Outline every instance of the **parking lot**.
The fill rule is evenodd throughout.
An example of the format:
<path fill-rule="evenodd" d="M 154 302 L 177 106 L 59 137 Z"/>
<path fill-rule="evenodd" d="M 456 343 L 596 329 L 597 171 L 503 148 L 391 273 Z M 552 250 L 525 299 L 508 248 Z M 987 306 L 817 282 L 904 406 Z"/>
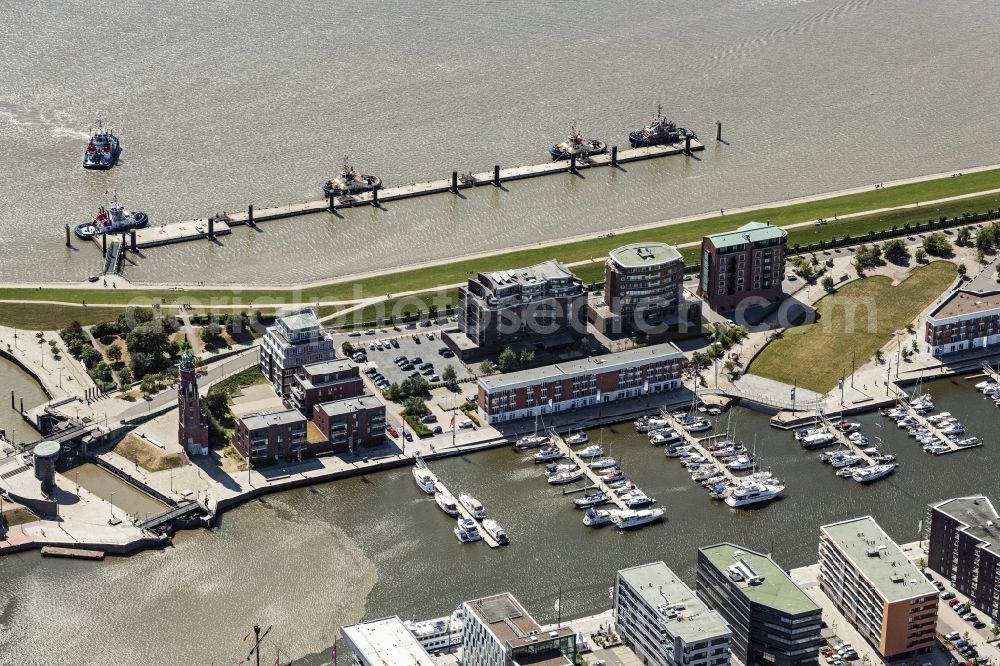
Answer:
<path fill-rule="evenodd" d="M 422 327 L 375 330 L 371 333 L 363 332 L 359 335 L 340 334 L 335 336 L 338 347 L 345 340 L 350 341 L 357 351 L 363 351 L 367 360 L 361 362 L 363 371 L 374 365 L 378 372 L 384 376 L 386 384 L 399 383 L 415 372 L 420 374 L 433 383 L 441 381 L 440 376 L 446 366 L 450 365 L 455 369 L 457 379 L 461 380 L 471 376 L 469 370 L 454 356 L 444 356 L 441 352 L 446 348 L 441 339 L 442 326 Z M 400 367 L 394 360 L 402 355 L 414 363 Z M 421 365 L 430 363 L 432 367 L 421 369 Z"/>

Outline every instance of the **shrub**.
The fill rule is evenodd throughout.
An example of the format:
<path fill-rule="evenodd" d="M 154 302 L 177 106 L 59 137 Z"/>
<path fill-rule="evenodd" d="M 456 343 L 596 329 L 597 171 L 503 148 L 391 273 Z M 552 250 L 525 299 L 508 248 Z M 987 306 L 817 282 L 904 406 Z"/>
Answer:
<path fill-rule="evenodd" d="M 932 256 L 945 257 L 952 255 L 952 244 L 942 232 L 935 232 L 924 238 L 922 245 L 924 250 Z"/>

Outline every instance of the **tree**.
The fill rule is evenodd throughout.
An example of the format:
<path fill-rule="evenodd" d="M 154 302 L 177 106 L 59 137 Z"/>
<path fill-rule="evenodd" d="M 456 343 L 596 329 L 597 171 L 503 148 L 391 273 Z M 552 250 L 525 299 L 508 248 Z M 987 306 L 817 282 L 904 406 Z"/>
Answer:
<path fill-rule="evenodd" d="M 228 315 L 225 320 L 225 327 L 231 336 L 239 336 L 248 329 L 247 315 L 243 312 L 239 312 Z"/>
<path fill-rule="evenodd" d="M 406 399 L 403 404 L 403 411 L 406 415 L 416 417 L 418 418 L 431 412 L 422 398 L 414 396 L 411 396 Z"/>
<path fill-rule="evenodd" d="M 457 378 L 457 373 L 452 363 L 445 366 L 442 372 L 441 377 L 444 382 L 450 385 L 452 385 L 456 382 Z"/>
<path fill-rule="evenodd" d="M 521 365 L 525 365 L 530 363 L 534 360 L 535 356 L 535 352 L 531 350 L 522 350 L 519 356 L 519 361 Z"/>
<path fill-rule="evenodd" d="M 351 356 L 354 352 L 354 348 L 353 344 L 349 341 L 344 341 L 342 344 L 342 350 L 345 356 Z"/>
<path fill-rule="evenodd" d="M 103 360 L 103 355 L 89 344 L 84 344 L 81 352 L 80 359 L 88 370 L 92 370 L 97 364 Z"/>
<path fill-rule="evenodd" d="M 205 343 L 212 343 L 218 339 L 222 332 L 222 328 L 216 322 L 211 322 L 202 328 L 200 334 L 201 340 Z"/>
<path fill-rule="evenodd" d="M 825 276 L 821 282 L 822 286 L 826 292 L 831 293 L 835 292 L 835 284 L 833 278 L 829 276 Z"/>
<path fill-rule="evenodd" d="M 943 257 L 950 256 L 953 252 L 951 243 L 942 232 L 935 232 L 930 234 L 924 239 L 922 244 L 923 248 L 929 255 Z"/>
<path fill-rule="evenodd" d="M 927 568 L 927 562 L 926 558 L 920 557 L 916 563 L 917 568 L 922 572 Z"/>
<path fill-rule="evenodd" d="M 152 375 L 146 375 L 142 380 L 140 386 L 140 390 L 147 396 L 156 391 L 157 383 Z"/>
<path fill-rule="evenodd" d="M 493 375 L 496 371 L 496 366 L 491 360 L 487 359 L 481 362 L 479 366 L 479 371 L 481 375 Z"/>
<path fill-rule="evenodd" d="M 518 366 L 518 361 L 517 356 L 513 350 L 509 347 L 506 347 L 500 354 L 498 358 L 497 365 L 500 371 L 504 373 L 515 370 Z"/>
<path fill-rule="evenodd" d="M 128 366 L 124 366 L 119 372 L 120 389 L 124 391 L 128 390 L 133 381 L 133 376 L 131 371 Z"/>
<path fill-rule="evenodd" d="M 882 257 L 882 248 L 878 245 L 873 245 L 861 244 L 856 248 L 854 262 L 856 268 L 860 272 L 868 268 L 877 266 L 881 263 Z"/>
<path fill-rule="evenodd" d="M 202 404 L 206 413 L 211 415 L 220 421 L 224 421 L 229 413 L 229 397 L 224 389 L 217 390 L 214 386 L 213 388 L 209 390 L 204 399 Z"/>
<path fill-rule="evenodd" d="M 965 246 L 969 244 L 972 236 L 971 231 L 968 227 L 963 227 L 958 230 L 956 237 L 956 242 L 958 245 Z"/>
<path fill-rule="evenodd" d="M 914 256 L 917 262 L 923 262 L 927 260 L 927 251 L 922 247 L 917 249 Z"/>
<path fill-rule="evenodd" d="M 140 378 L 149 373 L 161 371 L 167 364 L 166 354 L 169 344 L 169 339 L 166 333 L 156 320 L 137 325 L 126 335 L 126 344 L 131 360 L 132 370 L 135 376 Z"/>
<path fill-rule="evenodd" d="M 884 256 L 887 260 L 900 265 L 904 265 L 908 263 L 910 258 L 910 254 L 905 242 L 901 239 L 894 239 L 887 241 L 884 245 L 883 251 Z"/>
<path fill-rule="evenodd" d="M 960 263 L 957 268 L 957 271 L 960 276 L 965 276 L 967 273 L 967 268 L 965 264 L 964 263 Z"/>
<path fill-rule="evenodd" d="M 137 326 L 154 321 L 154 314 L 152 309 L 129 306 L 125 311 L 118 315 L 115 324 L 116 330 L 120 333 L 133 330 Z"/>
<path fill-rule="evenodd" d="M 122 358 L 122 351 L 120 347 L 116 345 L 113 345 L 107 348 L 106 353 L 107 357 L 114 363 L 120 362 Z"/>

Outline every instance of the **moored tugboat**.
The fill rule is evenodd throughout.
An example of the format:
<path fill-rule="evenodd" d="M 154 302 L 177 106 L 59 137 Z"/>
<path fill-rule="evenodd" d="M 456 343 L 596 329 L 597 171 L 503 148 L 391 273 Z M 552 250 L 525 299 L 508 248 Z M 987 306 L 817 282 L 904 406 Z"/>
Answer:
<path fill-rule="evenodd" d="M 657 145 L 665 145 L 683 142 L 688 135 L 693 139 L 698 137 L 693 131 L 680 127 L 662 115 L 662 105 L 658 105 L 657 112 L 649 124 L 640 129 L 630 132 L 629 137 L 630 144 L 635 148 Z"/>
<path fill-rule="evenodd" d="M 103 128 L 101 120 L 97 119 L 97 130 L 92 132 L 90 140 L 84 154 L 83 168 L 93 170 L 103 170 L 110 169 L 117 162 L 121 149 L 119 140 L 112 130 Z"/>
<path fill-rule="evenodd" d="M 359 174 L 349 162 L 349 157 L 345 154 L 343 168 L 340 176 L 328 181 L 323 185 L 323 189 L 327 196 L 339 197 L 340 196 L 357 194 L 370 191 L 381 186 L 381 179 L 376 176 Z"/>
<path fill-rule="evenodd" d="M 574 156 L 581 158 L 585 158 L 591 155 L 601 154 L 607 151 L 607 147 L 605 142 L 595 139 L 584 139 L 574 125 L 571 125 L 570 134 L 560 143 L 554 145 L 549 149 L 553 160 L 567 160 Z"/>
<path fill-rule="evenodd" d="M 148 216 L 142 212 L 133 212 L 126 210 L 118 200 L 116 192 L 108 209 L 102 206 L 90 222 L 81 223 L 75 227 L 75 233 L 81 240 L 90 240 L 98 235 L 120 233 L 145 227 L 148 223 Z"/>

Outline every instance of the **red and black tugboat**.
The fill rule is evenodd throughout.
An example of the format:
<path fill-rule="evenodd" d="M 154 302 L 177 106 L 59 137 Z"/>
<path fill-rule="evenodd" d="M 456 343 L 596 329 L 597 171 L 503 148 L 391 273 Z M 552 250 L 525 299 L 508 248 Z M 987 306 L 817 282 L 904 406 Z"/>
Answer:
<path fill-rule="evenodd" d="M 79 223 L 75 228 L 76 235 L 83 240 L 90 240 L 99 235 L 120 233 L 148 226 L 149 218 L 145 212 L 133 212 L 125 209 L 115 193 L 109 207 L 101 206 L 90 222 Z"/>
<path fill-rule="evenodd" d="M 574 123 L 571 127 L 569 135 L 565 138 L 563 142 L 553 145 L 550 149 L 550 153 L 554 160 L 567 160 L 574 156 L 581 158 L 606 152 L 607 147 L 605 142 L 595 139 L 584 139 L 576 127 Z"/>
<path fill-rule="evenodd" d="M 83 168 L 93 170 L 106 170 L 115 165 L 121 150 L 121 145 L 119 140 L 112 130 L 103 128 L 100 118 L 98 118 L 96 131 L 92 131 L 90 140 L 84 155 Z"/>
<path fill-rule="evenodd" d="M 382 186 L 380 177 L 358 173 L 349 162 L 349 156 L 345 155 L 342 172 L 338 177 L 328 181 L 323 185 L 323 189 L 327 196 L 337 197 L 347 195 L 351 195 L 369 191 Z"/>
<path fill-rule="evenodd" d="M 667 119 L 662 113 L 662 104 L 659 104 L 656 113 L 649 124 L 640 129 L 630 132 L 629 140 L 632 147 L 643 147 L 657 145 L 666 145 L 683 142 L 689 136 L 693 139 L 698 138 L 694 132 L 678 126 L 672 121 Z"/>

